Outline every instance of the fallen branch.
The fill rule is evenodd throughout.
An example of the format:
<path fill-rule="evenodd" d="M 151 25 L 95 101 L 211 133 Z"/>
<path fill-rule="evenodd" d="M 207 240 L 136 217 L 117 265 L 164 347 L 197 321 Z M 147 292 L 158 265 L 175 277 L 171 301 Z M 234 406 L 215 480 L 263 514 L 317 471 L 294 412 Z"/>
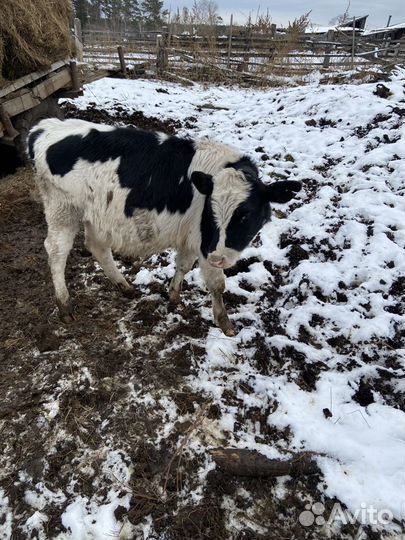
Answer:
<path fill-rule="evenodd" d="M 195 83 L 191 80 L 189 79 L 172 72 L 170 72 L 166 70 L 167 71 L 163 71 L 162 74 L 167 76 L 176 80 L 178 80 L 182 83 L 187 86 L 194 86 Z"/>
<path fill-rule="evenodd" d="M 245 449 L 218 448 L 211 451 L 212 456 L 217 465 L 227 473 L 239 476 L 262 477 L 281 476 L 288 475 L 295 476 L 313 474 L 317 472 L 318 468 L 313 458 L 315 454 L 307 452 L 300 453 L 287 460 L 275 459 L 270 459 L 256 451 Z"/>
<path fill-rule="evenodd" d="M 206 104 L 196 105 L 196 108 L 199 110 L 205 109 L 222 110 L 227 110 L 228 112 L 229 108 L 228 107 L 218 106 L 214 105 L 210 103 L 204 103 Z"/>

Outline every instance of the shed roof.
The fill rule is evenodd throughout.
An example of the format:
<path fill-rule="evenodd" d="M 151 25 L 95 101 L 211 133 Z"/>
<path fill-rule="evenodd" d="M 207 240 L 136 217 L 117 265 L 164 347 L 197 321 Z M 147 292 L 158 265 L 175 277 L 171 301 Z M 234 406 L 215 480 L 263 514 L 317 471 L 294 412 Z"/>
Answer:
<path fill-rule="evenodd" d="M 369 35 L 381 33 L 387 33 L 401 29 L 405 29 L 405 22 L 403 22 L 397 24 L 379 28 L 375 29 L 366 30 L 363 35 Z"/>

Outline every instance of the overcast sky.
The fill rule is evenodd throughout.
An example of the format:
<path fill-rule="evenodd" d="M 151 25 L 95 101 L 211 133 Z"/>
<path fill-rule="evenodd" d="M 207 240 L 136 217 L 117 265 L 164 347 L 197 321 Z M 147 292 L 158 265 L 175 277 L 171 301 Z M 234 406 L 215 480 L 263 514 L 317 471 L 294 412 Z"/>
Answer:
<path fill-rule="evenodd" d="M 245 23 L 250 13 L 253 19 L 256 17 L 258 6 L 264 14 L 268 8 L 275 23 L 282 25 L 286 25 L 295 18 L 312 9 L 310 19 L 314 24 L 327 25 L 332 18 L 343 13 L 347 6 L 347 0 L 307 0 L 303 3 L 296 0 L 261 1 L 257 0 L 217 0 L 220 15 L 228 22 L 232 12 L 237 23 Z M 404 0 L 351 0 L 349 13 L 356 16 L 368 14 L 368 26 L 373 27 L 385 26 L 389 15 L 392 15 L 391 25 L 405 21 Z M 194 0 L 165 0 L 165 8 L 171 8 L 172 12 L 184 6 L 191 7 Z"/>

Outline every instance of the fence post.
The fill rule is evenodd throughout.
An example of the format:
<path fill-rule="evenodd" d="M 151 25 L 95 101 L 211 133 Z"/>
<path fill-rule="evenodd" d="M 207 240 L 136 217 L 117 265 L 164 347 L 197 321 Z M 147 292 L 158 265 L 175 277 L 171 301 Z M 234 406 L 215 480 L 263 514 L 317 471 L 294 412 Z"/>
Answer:
<path fill-rule="evenodd" d="M 121 71 L 124 77 L 126 78 L 127 74 L 126 64 L 124 54 L 124 50 L 122 46 L 121 45 L 117 47 L 119 59 Z"/>
<path fill-rule="evenodd" d="M 271 24 L 270 30 L 271 38 L 274 39 L 276 34 L 277 25 L 275 24 Z"/>
<path fill-rule="evenodd" d="M 332 49 L 332 45 L 328 43 L 325 48 L 325 54 L 322 67 L 325 69 L 329 68 L 330 62 L 330 53 Z M 326 35 L 326 41 L 329 42 L 334 41 L 334 30 L 328 30 L 327 34 Z"/>
<path fill-rule="evenodd" d="M 70 61 L 70 67 L 72 82 L 72 90 L 76 92 L 77 92 L 81 89 L 81 85 L 80 81 L 77 67 L 77 63 L 74 61 Z"/>
<path fill-rule="evenodd" d="M 74 30 L 75 34 L 77 37 L 81 42 L 83 41 L 82 36 L 82 29 L 81 22 L 79 18 L 75 18 L 74 21 Z"/>
<path fill-rule="evenodd" d="M 156 64 L 157 74 L 159 74 L 163 71 L 167 69 L 168 65 L 168 55 L 166 45 L 167 40 L 167 36 L 163 35 L 157 35 L 157 53 Z"/>
<path fill-rule="evenodd" d="M 391 41 L 391 37 L 388 37 L 383 44 L 383 48 L 385 49 L 383 52 L 382 56 L 384 57 L 388 56 L 389 49 Z"/>
<path fill-rule="evenodd" d="M 353 17 L 352 38 L 352 44 L 351 59 L 352 69 L 354 68 L 354 64 L 355 48 L 355 17 Z"/>
<path fill-rule="evenodd" d="M 252 27 L 249 23 L 249 25 L 247 29 L 247 35 L 245 47 L 245 51 L 243 56 L 242 71 L 247 71 L 249 66 L 249 61 L 250 57 L 249 52 L 251 48 L 252 36 Z"/>
<path fill-rule="evenodd" d="M 233 14 L 231 14 L 229 32 L 228 51 L 228 64 L 227 62 L 228 68 L 230 68 L 231 64 L 231 57 L 232 43 L 233 23 Z"/>
<path fill-rule="evenodd" d="M 74 31 L 75 53 L 76 57 L 81 63 L 83 60 L 83 42 L 82 29 L 81 22 L 79 18 L 75 18 L 74 21 Z"/>
<path fill-rule="evenodd" d="M 397 45 L 395 45 L 393 54 L 393 58 L 397 58 L 399 54 L 400 47 L 400 43 L 398 41 Z"/>

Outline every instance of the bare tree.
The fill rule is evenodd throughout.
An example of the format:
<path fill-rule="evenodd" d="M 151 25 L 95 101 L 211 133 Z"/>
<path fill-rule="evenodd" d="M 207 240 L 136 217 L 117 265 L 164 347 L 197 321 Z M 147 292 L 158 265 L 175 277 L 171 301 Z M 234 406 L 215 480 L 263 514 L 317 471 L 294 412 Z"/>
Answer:
<path fill-rule="evenodd" d="M 351 3 L 351 0 L 349 0 L 345 11 L 343 14 L 336 16 L 329 21 L 329 25 L 342 26 L 347 25 L 351 18 L 349 14 L 350 7 Z"/>
<path fill-rule="evenodd" d="M 292 24 L 290 21 L 287 30 L 290 35 L 295 37 L 301 34 L 303 34 L 310 23 L 309 16 L 311 12 L 311 10 L 303 15 L 293 20 Z"/>
<path fill-rule="evenodd" d="M 195 24 L 204 24 L 212 26 L 219 24 L 222 20 L 218 13 L 218 4 L 213 0 L 195 0 L 192 9 L 192 13 Z"/>

